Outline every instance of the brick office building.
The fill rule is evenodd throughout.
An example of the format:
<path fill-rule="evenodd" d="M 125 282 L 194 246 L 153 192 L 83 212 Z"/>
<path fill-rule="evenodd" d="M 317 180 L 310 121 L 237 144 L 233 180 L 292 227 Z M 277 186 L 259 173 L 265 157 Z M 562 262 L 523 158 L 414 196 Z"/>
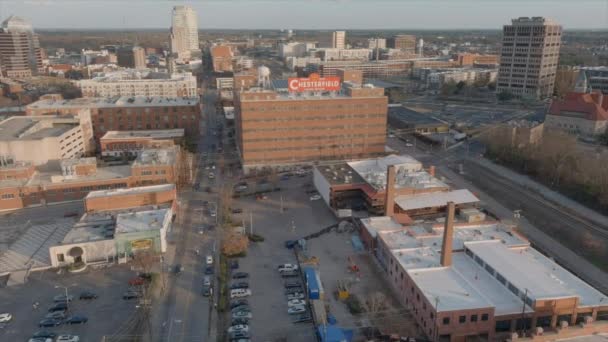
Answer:
<path fill-rule="evenodd" d="M 279 167 L 309 163 L 320 160 L 349 159 L 384 154 L 386 134 L 387 98 L 384 94 L 384 89 L 347 82 L 352 78 L 340 79 L 336 77 L 326 79 L 313 77 L 309 79 L 291 79 L 273 84 L 286 83 L 270 89 L 255 88 L 235 94 L 235 115 L 238 150 L 246 173 L 252 169 L 273 166 Z M 330 87 L 308 92 L 308 85 L 332 83 Z"/>
<path fill-rule="evenodd" d="M 201 105 L 198 98 L 181 98 L 147 97 L 138 96 L 138 97 L 88 98 L 81 98 L 70 100 L 41 100 L 27 106 L 26 115 L 44 115 L 48 114 L 65 115 L 78 115 L 81 109 L 89 109 L 95 142 L 99 143 L 100 138 L 109 131 L 133 131 L 167 129 L 184 129 L 187 137 L 194 138 L 198 137 L 201 114 Z"/>
<path fill-rule="evenodd" d="M 184 129 L 170 129 L 166 130 L 125 131 L 108 131 L 100 140 L 100 152 L 103 157 L 108 156 L 116 157 L 125 156 L 135 156 L 147 149 L 156 149 L 170 147 L 181 144 L 184 139 Z"/>

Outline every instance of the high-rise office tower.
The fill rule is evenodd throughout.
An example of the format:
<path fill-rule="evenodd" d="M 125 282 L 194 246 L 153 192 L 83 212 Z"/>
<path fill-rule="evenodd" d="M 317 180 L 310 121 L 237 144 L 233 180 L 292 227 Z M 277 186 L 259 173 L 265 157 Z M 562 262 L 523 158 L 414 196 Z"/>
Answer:
<path fill-rule="evenodd" d="M 145 51 L 142 47 L 136 46 L 122 46 L 117 51 L 117 62 L 119 66 L 138 69 L 142 69 L 146 68 L 146 64 Z"/>
<path fill-rule="evenodd" d="M 195 10 L 188 6 L 174 6 L 172 13 L 172 25 L 170 33 L 171 48 L 171 52 L 177 55 L 180 60 L 187 60 L 191 58 L 193 53 L 200 51 L 199 46 L 198 33 L 197 16 Z"/>
<path fill-rule="evenodd" d="M 332 48 L 341 49 L 345 49 L 346 47 L 345 40 L 346 36 L 346 32 L 344 31 L 336 31 L 332 32 Z"/>
<path fill-rule="evenodd" d="M 146 58 L 145 49 L 142 47 L 138 46 L 134 46 L 132 50 L 134 63 L 134 68 L 137 69 L 142 69 L 146 68 L 147 64 L 146 63 Z"/>
<path fill-rule="evenodd" d="M 0 69 L 2 76 L 18 78 L 28 77 L 43 72 L 41 52 L 38 37 L 34 32 L 31 24 L 22 18 L 15 16 L 11 16 L 3 22 L 0 31 Z"/>
<path fill-rule="evenodd" d="M 524 96 L 536 98 L 545 98 L 551 96 L 553 92 L 561 42 L 562 27 L 555 22 L 541 17 L 522 17 L 512 20 L 512 24 L 503 26 L 503 36 L 499 70 L 497 84 L 497 93 L 507 92 L 519 97 Z"/>

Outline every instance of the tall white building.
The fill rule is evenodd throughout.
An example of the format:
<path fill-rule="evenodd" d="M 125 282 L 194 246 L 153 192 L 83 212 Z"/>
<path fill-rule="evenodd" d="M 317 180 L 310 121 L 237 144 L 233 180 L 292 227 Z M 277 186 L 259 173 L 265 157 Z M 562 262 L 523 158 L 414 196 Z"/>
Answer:
<path fill-rule="evenodd" d="M 193 53 L 200 51 L 199 45 L 197 17 L 196 12 L 190 6 L 174 6 L 172 13 L 172 25 L 170 33 L 171 48 L 171 52 L 177 54 L 179 60 L 186 60 L 190 59 Z"/>
<path fill-rule="evenodd" d="M 332 34 L 332 48 L 339 49 L 345 49 L 346 47 L 346 42 L 345 37 L 346 39 L 346 32 L 344 31 L 334 31 Z"/>

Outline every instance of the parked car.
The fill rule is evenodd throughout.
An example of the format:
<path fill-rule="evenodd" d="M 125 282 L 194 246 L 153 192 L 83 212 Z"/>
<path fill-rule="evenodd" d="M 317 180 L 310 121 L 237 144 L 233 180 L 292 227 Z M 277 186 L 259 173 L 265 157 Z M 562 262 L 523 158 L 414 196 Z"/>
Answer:
<path fill-rule="evenodd" d="M 214 273 L 214 269 L 213 266 L 206 266 L 205 269 L 204 273 L 207 275 L 210 275 Z"/>
<path fill-rule="evenodd" d="M 293 306 L 288 308 L 288 313 L 289 315 L 298 314 L 306 312 L 306 310 L 305 306 Z"/>
<path fill-rule="evenodd" d="M 243 210 L 239 208 L 232 208 L 231 211 L 233 214 L 238 214 L 243 212 Z"/>
<path fill-rule="evenodd" d="M 74 315 L 65 320 L 66 325 L 67 324 L 83 324 L 88 322 L 88 318 L 86 316 L 78 315 Z"/>
<path fill-rule="evenodd" d="M 319 195 L 314 195 L 310 197 L 310 200 L 313 201 L 320 200 L 321 198 L 321 196 Z"/>
<path fill-rule="evenodd" d="M 227 329 L 227 331 L 229 334 L 237 331 L 248 332 L 249 332 L 249 326 L 247 325 L 233 325 Z"/>
<path fill-rule="evenodd" d="M 11 321 L 12 319 L 12 315 L 9 313 L 4 313 L 0 314 L 0 323 L 6 323 Z"/>
<path fill-rule="evenodd" d="M 202 291 L 202 295 L 206 297 L 209 297 L 213 295 L 213 287 L 212 289 L 211 285 L 204 285 Z"/>
<path fill-rule="evenodd" d="M 304 306 L 306 305 L 306 301 L 302 299 L 291 299 L 293 300 L 289 300 L 287 304 L 289 306 L 287 307 L 300 306 Z"/>
<path fill-rule="evenodd" d="M 204 286 L 208 286 L 211 285 L 211 281 L 212 281 L 211 277 L 209 275 L 205 275 L 203 278 L 203 284 Z"/>
<path fill-rule="evenodd" d="M 211 208 L 210 211 L 210 215 L 211 217 L 215 217 L 217 214 L 217 210 L 215 208 Z"/>
<path fill-rule="evenodd" d="M 247 299 L 239 299 L 232 301 L 230 304 L 230 309 L 232 309 L 241 306 L 248 306 L 249 304 Z"/>
<path fill-rule="evenodd" d="M 297 293 L 303 293 L 303 291 L 302 287 L 294 287 L 292 288 L 288 288 L 285 290 L 285 294 L 287 295 Z"/>
<path fill-rule="evenodd" d="M 242 339 L 249 339 L 249 333 L 244 331 L 237 331 L 229 334 L 231 341 L 239 341 Z"/>
<path fill-rule="evenodd" d="M 245 318 L 236 318 L 231 320 L 231 325 L 247 324 L 249 323 L 249 319 Z"/>
<path fill-rule="evenodd" d="M 57 311 L 53 312 L 46 314 L 45 318 L 63 319 L 65 319 L 65 312 L 63 311 Z"/>
<path fill-rule="evenodd" d="M 53 299 L 54 302 L 70 302 L 73 300 L 73 296 L 72 295 L 68 295 L 66 298 L 66 295 L 62 294 L 60 295 L 54 296 Z"/>
<path fill-rule="evenodd" d="M 213 263 L 213 256 L 211 255 L 207 255 L 206 258 L 206 264 L 208 265 L 212 265 Z"/>
<path fill-rule="evenodd" d="M 183 270 L 183 268 L 181 264 L 177 264 L 173 266 L 172 273 L 177 274 L 181 273 Z"/>
<path fill-rule="evenodd" d="M 79 336 L 75 335 L 66 334 L 62 334 L 57 337 L 56 342 L 78 342 L 80 341 Z"/>
<path fill-rule="evenodd" d="M 131 278 L 128 282 L 129 285 L 132 286 L 140 286 L 144 284 L 145 283 L 145 279 L 141 277 L 138 276 L 138 277 Z"/>
<path fill-rule="evenodd" d="M 286 174 L 284 176 L 283 174 L 280 178 L 281 181 L 286 181 L 290 179 L 290 176 Z"/>
<path fill-rule="evenodd" d="M 60 319 L 50 318 L 45 318 L 39 322 L 39 327 L 55 327 L 60 325 L 64 322 Z"/>
<path fill-rule="evenodd" d="M 135 299 L 140 297 L 140 295 L 138 292 L 132 291 L 128 291 L 123 294 L 122 298 L 125 300 Z"/>
<path fill-rule="evenodd" d="M 33 337 L 29 339 L 28 338 L 28 342 L 53 342 L 53 339 L 51 338 L 47 338 L 39 337 L 35 338 Z"/>
<path fill-rule="evenodd" d="M 297 271 L 294 271 L 290 272 L 285 272 L 281 273 L 281 277 L 285 279 L 286 278 L 299 278 L 300 276 L 298 272 Z"/>
<path fill-rule="evenodd" d="M 249 274 L 245 272 L 237 272 L 232 275 L 233 280 L 234 279 L 245 279 L 249 277 Z"/>
<path fill-rule="evenodd" d="M 234 259 L 233 258 L 230 262 L 230 268 L 233 269 L 237 269 L 239 268 L 239 264 L 238 260 Z"/>
<path fill-rule="evenodd" d="M 239 306 L 232 309 L 231 310 L 232 313 L 244 311 L 242 312 L 251 312 L 251 308 L 247 305 L 245 306 Z"/>
<path fill-rule="evenodd" d="M 84 291 L 80 293 L 79 298 L 81 300 L 87 300 L 96 299 L 98 296 L 94 293 L 90 291 Z"/>
<path fill-rule="evenodd" d="M 67 309 L 67 303 L 65 302 L 58 302 L 50 308 L 49 308 L 48 312 L 62 311 L 66 311 Z"/>
<path fill-rule="evenodd" d="M 230 298 L 239 298 L 246 297 L 251 295 L 251 290 L 249 289 L 234 289 L 230 291 Z"/>
<path fill-rule="evenodd" d="M 42 331 L 38 331 L 32 335 L 32 338 L 48 338 L 53 339 L 58 335 L 55 333 L 50 331 L 40 330 Z"/>
<path fill-rule="evenodd" d="M 296 292 L 287 295 L 287 299 L 288 301 L 296 299 L 304 299 L 305 297 L 306 296 L 302 293 L 300 292 Z"/>
<path fill-rule="evenodd" d="M 293 264 L 282 264 L 276 267 L 280 273 L 286 272 L 290 272 L 298 270 L 298 266 Z"/>
<path fill-rule="evenodd" d="M 241 311 L 233 313 L 232 312 L 232 317 L 233 319 L 238 318 L 244 318 L 251 319 L 252 317 L 252 313 L 250 312 Z"/>
<path fill-rule="evenodd" d="M 286 282 L 284 285 L 285 288 L 291 288 L 302 287 L 302 284 L 300 282 L 296 282 L 292 281 L 293 282 Z"/>
<path fill-rule="evenodd" d="M 248 282 L 237 282 L 232 284 L 231 283 L 230 289 L 248 289 L 249 287 L 249 286 Z"/>

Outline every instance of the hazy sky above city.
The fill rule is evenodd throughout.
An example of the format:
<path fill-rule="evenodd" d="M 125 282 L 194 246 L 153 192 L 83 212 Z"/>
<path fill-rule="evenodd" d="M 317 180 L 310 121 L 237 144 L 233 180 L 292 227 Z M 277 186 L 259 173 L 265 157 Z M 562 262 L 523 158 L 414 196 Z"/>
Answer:
<path fill-rule="evenodd" d="M 523 16 L 542 16 L 555 19 L 567 29 L 582 28 L 608 29 L 608 0 L 209 0 L 187 1 L 157 0 L 0 0 L 0 15 L 3 19 L 12 14 L 21 16 L 31 21 L 35 28 L 117 28 L 169 28 L 172 5 L 187 4 L 197 9 L 200 28 L 211 28 L 228 29 L 232 28 L 275 29 L 285 28 L 302 29 L 456 29 L 489 28 L 498 29 L 512 18 Z"/>

